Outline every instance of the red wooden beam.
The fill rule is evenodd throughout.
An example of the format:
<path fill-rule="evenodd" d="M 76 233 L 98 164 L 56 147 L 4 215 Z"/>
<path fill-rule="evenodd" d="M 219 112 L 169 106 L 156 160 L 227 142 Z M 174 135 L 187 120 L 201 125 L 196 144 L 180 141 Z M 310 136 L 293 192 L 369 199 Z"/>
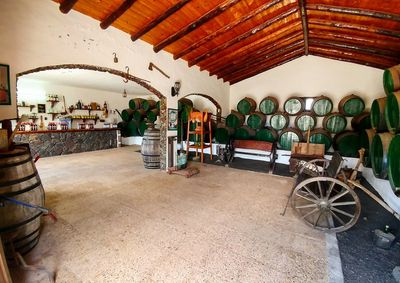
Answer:
<path fill-rule="evenodd" d="M 175 60 L 180 58 L 184 56 L 203 45 L 208 42 L 223 34 L 237 26 L 247 21 L 265 11 L 278 3 L 282 2 L 282 0 L 273 0 L 250 12 L 244 16 L 228 24 L 198 41 L 197 41 L 190 46 L 179 52 L 174 55 Z"/>
<path fill-rule="evenodd" d="M 131 41 L 135 41 L 145 34 L 147 33 L 158 25 L 173 14 L 180 10 L 184 6 L 192 0 L 182 0 L 179 2 L 171 7 L 165 12 L 158 17 L 154 19 L 145 26 L 135 33 L 131 35 Z"/>
<path fill-rule="evenodd" d="M 78 0 L 65 0 L 61 3 L 60 4 L 59 9 L 62 13 L 66 14 L 71 10 Z"/>
<path fill-rule="evenodd" d="M 244 40 L 249 37 L 261 31 L 272 24 L 285 18 L 296 12 L 297 12 L 298 8 L 290 4 L 291 9 L 283 12 L 282 9 L 277 10 L 273 15 L 278 14 L 278 15 L 263 23 L 254 28 L 251 29 L 235 38 L 234 38 L 203 54 L 199 56 L 194 59 L 189 61 L 189 67 L 190 67 L 225 49 Z M 286 5 L 283 10 L 288 9 Z"/>
<path fill-rule="evenodd" d="M 125 0 L 121 5 L 106 18 L 100 23 L 100 27 L 103 29 L 106 29 L 115 21 L 132 6 L 136 1 L 137 0 Z"/>
<path fill-rule="evenodd" d="M 270 62 L 270 64 L 265 65 L 260 68 L 260 69 L 248 72 L 239 77 L 235 78 L 232 78 L 228 80 L 224 79 L 225 81 L 229 81 L 231 85 L 235 84 L 243 80 L 247 79 L 251 77 L 269 70 L 298 58 L 304 55 L 304 53 L 303 49 L 298 49 L 286 54 L 282 57 Z"/>
<path fill-rule="evenodd" d="M 189 33 L 222 13 L 240 1 L 241 0 L 226 0 L 223 4 L 216 7 L 202 16 L 200 18 L 183 28 L 179 31 L 163 40 L 161 42 L 154 46 L 153 51 L 158 52 L 167 46 L 178 40 Z"/>
<path fill-rule="evenodd" d="M 299 8 L 301 19 L 303 31 L 304 45 L 304 51 L 305 55 L 308 55 L 308 30 L 307 15 L 305 5 L 305 0 L 298 0 L 299 4 Z"/>

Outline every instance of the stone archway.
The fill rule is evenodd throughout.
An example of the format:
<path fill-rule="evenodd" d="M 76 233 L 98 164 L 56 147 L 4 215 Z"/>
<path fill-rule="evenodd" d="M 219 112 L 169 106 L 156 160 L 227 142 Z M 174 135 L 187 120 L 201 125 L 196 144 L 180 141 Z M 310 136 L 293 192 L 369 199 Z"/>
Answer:
<path fill-rule="evenodd" d="M 190 96 L 199 96 L 203 97 L 207 99 L 211 102 L 216 106 L 217 112 L 216 110 L 217 121 L 220 121 L 221 119 L 222 109 L 219 103 L 212 97 L 206 94 L 196 93 L 191 93 L 189 94 L 184 96 L 184 98 Z"/>
<path fill-rule="evenodd" d="M 166 107 L 167 103 L 166 101 L 166 97 L 159 91 L 143 80 L 128 73 L 106 67 L 101 67 L 92 65 L 84 64 L 62 64 L 58 65 L 45 66 L 36 68 L 22 72 L 16 74 L 17 83 L 19 77 L 29 74 L 44 71 L 62 69 L 78 69 L 89 70 L 108 73 L 112 75 L 115 75 L 134 82 L 145 88 L 150 92 L 157 96 L 160 100 L 160 165 L 161 169 L 165 170 L 166 168 L 167 146 L 166 148 L 167 140 L 167 126 L 166 119 L 167 121 Z"/>

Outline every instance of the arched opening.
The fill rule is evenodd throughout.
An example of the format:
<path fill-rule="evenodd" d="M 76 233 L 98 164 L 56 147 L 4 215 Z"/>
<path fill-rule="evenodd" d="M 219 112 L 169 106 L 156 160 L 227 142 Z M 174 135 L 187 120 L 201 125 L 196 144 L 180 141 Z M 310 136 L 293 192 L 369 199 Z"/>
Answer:
<path fill-rule="evenodd" d="M 212 97 L 206 94 L 196 93 L 191 93 L 189 94 L 184 96 L 184 98 L 185 98 L 189 96 L 199 96 L 205 98 L 211 102 L 216 108 L 216 113 L 217 121 L 220 121 L 221 119 L 221 117 L 222 109 L 219 103 Z"/>
<path fill-rule="evenodd" d="M 106 67 L 101 67 L 92 65 L 82 64 L 61 64 L 59 65 L 44 66 L 21 72 L 16 75 L 17 79 L 17 89 L 19 79 L 24 76 L 45 71 L 58 70 L 85 70 L 106 73 L 114 76 L 118 76 L 122 78 L 126 82 L 131 81 L 147 90 L 147 92 L 155 95 L 160 101 L 160 163 L 161 169 L 166 169 L 166 138 L 167 134 L 166 121 L 167 117 L 166 112 L 166 97 L 159 91 L 153 87 L 143 79 L 137 77 L 125 72 Z"/>

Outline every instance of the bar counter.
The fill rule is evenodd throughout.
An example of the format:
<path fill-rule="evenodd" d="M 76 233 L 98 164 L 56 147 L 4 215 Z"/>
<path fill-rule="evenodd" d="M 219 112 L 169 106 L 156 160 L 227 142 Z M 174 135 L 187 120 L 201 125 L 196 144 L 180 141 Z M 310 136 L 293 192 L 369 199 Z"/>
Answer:
<path fill-rule="evenodd" d="M 14 138 L 14 142 L 19 143 L 29 143 L 33 155 L 38 154 L 42 157 L 54 156 L 75 153 L 98 150 L 114 148 L 118 147 L 118 142 L 119 128 L 96 128 L 94 129 L 86 129 L 52 130 L 30 131 L 23 131 L 17 132 Z"/>

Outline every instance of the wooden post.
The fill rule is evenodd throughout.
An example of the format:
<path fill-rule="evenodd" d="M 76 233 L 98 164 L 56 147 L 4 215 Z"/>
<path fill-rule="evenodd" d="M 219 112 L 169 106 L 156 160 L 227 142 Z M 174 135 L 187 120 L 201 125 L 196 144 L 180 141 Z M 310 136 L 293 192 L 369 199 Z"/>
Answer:
<path fill-rule="evenodd" d="M 8 283 L 12 283 L 12 281 L 9 272 L 5 256 L 3 246 L 3 244 L 0 237 L 0 282 Z"/>

